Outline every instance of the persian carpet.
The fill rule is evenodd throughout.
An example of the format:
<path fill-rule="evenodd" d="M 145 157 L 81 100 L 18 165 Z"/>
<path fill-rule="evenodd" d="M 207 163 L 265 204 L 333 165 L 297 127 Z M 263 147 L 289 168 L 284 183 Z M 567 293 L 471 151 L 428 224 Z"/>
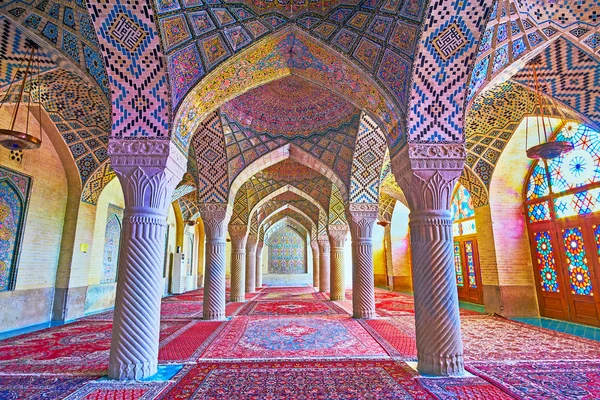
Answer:
<path fill-rule="evenodd" d="M 500 363 L 469 363 L 466 369 L 519 398 L 536 399 L 600 399 L 600 360 L 590 361 L 524 362 Z"/>
<path fill-rule="evenodd" d="M 387 357 L 387 353 L 367 331 L 352 317 L 332 316 L 288 317 L 249 317 L 239 316 L 232 319 L 225 327 L 220 335 L 208 347 L 202 358 L 234 359 L 235 358 L 272 359 L 296 357 L 301 358 L 328 357 Z"/>
<path fill-rule="evenodd" d="M 186 319 L 193 318 L 202 318 L 202 302 L 178 301 L 176 302 L 162 302 L 161 307 L 161 318 L 169 319 L 172 318 L 182 318 Z"/>
<path fill-rule="evenodd" d="M 371 320 L 365 320 L 361 321 L 366 330 L 384 347 L 390 356 L 407 360 L 416 360 L 417 355 L 416 342 L 415 338 L 408 335 L 400 329 L 389 320 L 381 319 L 373 319 Z"/>
<path fill-rule="evenodd" d="M 514 397 L 504 391 L 500 388 L 493 385 L 481 378 L 477 377 L 445 378 L 425 378 L 421 377 L 417 379 L 425 389 L 437 398 L 442 400 L 465 399 L 490 399 L 497 400 L 514 399 Z"/>
<path fill-rule="evenodd" d="M 204 350 L 212 338 L 220 331 L 219 329 L 225 322 L 209 321 L 193 321 L 169 337 L 162 343 L 159 352 L 159 362 L 181 362 L 196 360 Z"/>
<path fill-rule="evenodd" d="M 169 386 L 169 382 L 119 382 L 106 380 L 104 381 L 95 381 L 89 382 L 67 397 L 64 400 L 147 400 L 154 399 Z"/>
<path fill-rule="evenodd" d="M 64 398 L 76 390 L 88 381 L 89 377 L 42 376 L 30 375 L 0 375 L 0 399 L 7 400 L 18 400 L 27 399 L 31 400 L 46 399 L 57 399 Z"/>
<path fill-rule="evenodd" d="M 242 308 L 242 307 L 246 305 L 246 303 L 242 302 L 234 302 L 232 303 L 227 303 L 225 308 L 226 316 L 230 317 L 238 314 Z"/>
<path fill-rule="evenodd" d="M 160 398 L 165 399 L 325 399 L 434 399 L 422 387 L 414 377 L 415 373 L 405 363 L 390 361 L 339 361 L 337 362 L 265 362 L 246 363 L 234 362 L 228 363 L 220 362 L 216 363 L 202 362 L 196 365 L 173 387 Z"/>
<path fill-rule="evenodd" d="M 296 300 L 278 300 L 276 301 L 257 301 L 249 303 L 239 314 L 240 315 L 262 316 L 301 315 L 333 315 L 338 314 L 347 315 L 346 311 L 338 306 L 334 303 L 322 301 Z"/>

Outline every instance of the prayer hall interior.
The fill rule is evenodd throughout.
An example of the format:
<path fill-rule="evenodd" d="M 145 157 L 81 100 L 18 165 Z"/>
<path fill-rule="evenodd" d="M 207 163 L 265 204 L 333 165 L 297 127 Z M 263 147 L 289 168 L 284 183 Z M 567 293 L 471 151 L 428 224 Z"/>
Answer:
<path fill-rule="evenodd" d="M 0 399 L 600 399 L 600 0 L 7 0 L 0 4 Z"/>

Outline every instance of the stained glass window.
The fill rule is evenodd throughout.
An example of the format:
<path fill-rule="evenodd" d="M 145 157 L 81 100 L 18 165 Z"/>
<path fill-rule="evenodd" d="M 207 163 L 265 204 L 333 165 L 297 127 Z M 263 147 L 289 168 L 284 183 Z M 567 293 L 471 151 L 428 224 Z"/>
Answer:
<path fill-rule="evenodd" d="M 477 288 L 476 277 L 475 267 L 474 262 L 473 245 L 473 241 L 465 241 L 464 243 L 465 249 L 465 253 L 468 273 L 469 287 L 473 288 Z"/>
<path fill-rule="evenodd" d="M 548 201 L 544 201 L 540 203 L 530 204 L 527 206 L 528 212 L 529 222 L 534 222 L 545 221 L 550 220 L 550 212 L 549 208 Z"/>
<path fill-rule="evenodd" d="M 593 295 L 592 287 L 584 243 L 581 228 L 577 227 L 562 229 L 565 250 L 566 260 L 569 271 L 569 278 L 573 294 L 584 295 Z"/>
<path fill-rule="evenodd" d="M 454 254 L 455 268 L 456 280 L 457 286 L 461 287 L 464 286 L 464 279 L 462 269 L 462 261 L 460 251 L 460 245 L 458 242 L 454 242 Z"/>
<path fill-rule="evenodd" d="M 596 188 L 588 191 L 584 191 L 559 197 L 554 200 L 554 206 L 557 218 L 562 218 L 571 216 L 588 214 L 594 212 L 600 211 L 600 188 Z"/>
<path fill-rule="evenodd" d="M 463 185 L 458 184 L 456 188 L 452 199 L 451 208 L 453 219 L 455 223 L 453 226 L 453 232 L 454 236 L 472 234 L 476 234 L 476 228 L 474 216 L 475 214 L 472 198 L 468 190 Z"/>
<path fill-rule="evenodd" d="M 559 292 L 559 287 L 557 279 L 556 265 L 552 246 L 551 235 L 549 231 L 539 231 L 541 232 L 536 232 L 534 238 L 535 242 L 536 256 L 541 279 L 542 290 L 550 292 Z"/>

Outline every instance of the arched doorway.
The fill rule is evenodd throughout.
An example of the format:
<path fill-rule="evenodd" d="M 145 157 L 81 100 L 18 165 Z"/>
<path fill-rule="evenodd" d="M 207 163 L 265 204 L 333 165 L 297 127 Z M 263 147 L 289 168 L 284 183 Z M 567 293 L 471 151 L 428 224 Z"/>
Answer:
<path fill-rule="evenodd" d="M 600 306 L 598 273 L 600 269 L 600 182 L 600 138 L 597 132 L 584 125 L 572 122 L 566 124 L 553 140 L 570 141 L 575 146 L 573 151 L 544 163 L 540 161 L 532 166 L 525 188 L 525 210 L 527 218 L 540 313 L 543 316 L 600 326 Z"/>
<path fill-rule="evenodd" d="M 475 213 L 471 196 L 468 190 L 463 185 L 458 184 L 455 189 L 452 200 L 454 248 L 455 271 L 458 294 L 460 300 L 474 303 L 483 304 L 483 296 L 478 248 L 476 234 Z"/>

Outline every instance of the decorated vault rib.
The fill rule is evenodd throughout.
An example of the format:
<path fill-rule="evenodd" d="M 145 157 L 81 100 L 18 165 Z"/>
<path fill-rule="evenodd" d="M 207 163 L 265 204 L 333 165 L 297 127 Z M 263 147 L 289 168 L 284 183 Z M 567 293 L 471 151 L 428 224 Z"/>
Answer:
<path fill-rule="evenodd" d="M 300 214 L 296 211 L 288 208 L 289 209 L 282 210 L 272 214 L 268 217 L 259 228 L 259 237 L 262 231 L 263 236 L 273 225 L 285 220 L 289 221 L 293 221 L 304 228 L 312 237 L 316 236 L 316 229 L 310 220 L 306 218 Z"/>

